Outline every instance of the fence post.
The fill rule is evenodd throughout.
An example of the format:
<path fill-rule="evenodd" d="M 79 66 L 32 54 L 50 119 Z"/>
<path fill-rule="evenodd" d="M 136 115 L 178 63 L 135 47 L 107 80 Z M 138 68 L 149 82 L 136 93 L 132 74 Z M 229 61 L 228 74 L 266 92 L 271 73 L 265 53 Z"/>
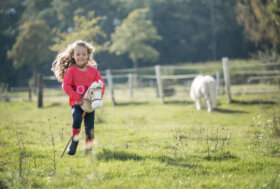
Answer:
<path fill-rule="evenodd" d="M 133 96 L 133 74 L 129 73 L 131 74 L 128 74 L 128 80 L 130 92 L 130 97 L 132 100 Z"/>
<path fill-rule="evenodd" d="M 220 87 L 219 89 L 220 85 L 220 73 L 218 70 L 216 73 L 216 95 L 219 96 L 220 91 Z"/>
<path fill-rule="evenodd" d="M 227 95 L 227 99 L 228 103 L 231 103 L 232 98 L 231 100 L 230 82 L 230 75 L 228 63 L 228 59 L 227 57 L 223 57 L 222 60 L 223 68 L 224 78 L 225 84 L 225 88 Z"/>
<path fill-rule="evenodd" d="M 38 108 L 42 108 L 43 106 L 43 76 L 42 74 L 38 74 Z"/>
<path fill-rule="evenodd" d="M 161 80 L 161 75 L 160 71 L 161 69 L 160 65 L 156 65 L 155 68 L 156 77 L 157 83 L 157 89 L 159 96 L 161 99 L 161 103 L 164 104 L 164 99 Z"/>
<path fill-rule="evenodd" d="M 29 103 L 30 102 L 32 102 L 32 89 L 29 85 L 28 94 Z"/>
<path fill-rule="evenodd" d="M 112 70 L 108 69 L 107 68 L 106 73 L 108 84 L 109 91 L 112 103 L 113 106 L 115 106 L 114 92 L 113 89 L 113 82 L 112 78 L 111 71 Z"/>

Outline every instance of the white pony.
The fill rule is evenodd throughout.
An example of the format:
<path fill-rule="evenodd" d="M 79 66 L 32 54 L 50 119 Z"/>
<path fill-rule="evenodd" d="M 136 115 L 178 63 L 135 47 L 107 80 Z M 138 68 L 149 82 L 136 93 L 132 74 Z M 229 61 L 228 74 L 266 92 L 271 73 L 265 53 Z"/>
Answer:
<path fill-rule="evenodd" d="M 191 85 L 190 94 L 191 99 L 194 101 L 196 106 L 197 110 L 200 110 L 201 108 L 201 98 L 203 98 L 203 96 L 205 100 L 205 104 L 209 113 L 210 112 L 216 107 L 216 82 L 214 78 L 212 76 L 208 75 L 197 75 L 194 79 Z"/>

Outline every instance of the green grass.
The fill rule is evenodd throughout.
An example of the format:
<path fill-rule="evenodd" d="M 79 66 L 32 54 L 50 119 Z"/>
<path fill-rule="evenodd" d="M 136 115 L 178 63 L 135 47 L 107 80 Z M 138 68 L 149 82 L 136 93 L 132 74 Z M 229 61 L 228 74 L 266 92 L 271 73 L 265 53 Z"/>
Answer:
<path fill-rule="evenodd" d="M 95 136 L 97 142 L 92 155 L 85 155 L 83 150 L 84 138 L 84 129 L 81 134 L 82 138 L 76 156 L 69 156 L 65 154 L 63 158 L 59 158 L 60 154 L 70 135 L 72 119 L 71 110 L 65 98 L 58 101 L 44 101 L 44 108 L 38 109 L 36 103 L 20 101 L 16 102 L 0 102 L 0 188 L 157 188 L 280 188 L 280 113 L 280 96 L 276 94 L 235 96 L 233 103 L 227 104 L 225 95 L 218 97 L 218 108 L 213 112 L 208 114 L 206 110 L 196 111 L 193 103 L 186 98 L 167 98 L 164 105 L 160 104 L 158 99 L 139 99 L 130 102 L 119 100 L 118 106 L 112 107 L 110 102 L 106 99 L 104 108 L 96 111 Z"/>

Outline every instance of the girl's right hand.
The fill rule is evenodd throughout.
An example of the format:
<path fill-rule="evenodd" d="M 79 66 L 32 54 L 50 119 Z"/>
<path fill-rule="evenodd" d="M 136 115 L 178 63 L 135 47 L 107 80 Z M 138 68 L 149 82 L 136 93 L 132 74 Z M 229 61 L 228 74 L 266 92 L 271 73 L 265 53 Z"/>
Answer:
<path fill-rule="evenodd" d="M 80 106 L 83 104 L 83 100 L 80 101 L 76 103 L 76 104 Z"/>

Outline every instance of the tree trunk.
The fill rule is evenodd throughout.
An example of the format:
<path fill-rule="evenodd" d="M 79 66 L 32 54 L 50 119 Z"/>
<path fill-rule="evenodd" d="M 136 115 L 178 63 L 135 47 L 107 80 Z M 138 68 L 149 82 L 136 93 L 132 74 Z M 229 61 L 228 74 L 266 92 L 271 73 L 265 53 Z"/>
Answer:
<path fill-rule="evenodd" d="M 277 62 L 278 55 L 277 52 L 277 47 L 276 43 L 273 43 L 272 56 L 272 58 L 273 62 Z"/>
<path fill-rule="evenodd" d="M 132 60 L 133 64 L 134 74 L 136 74 L 137 73 L 138 63 L 136 59 L 134 57 Z"/>
<path fill-rule="evenodd" d="M 211 46 L 210 46 L 212 53 L 212 60 L 216 61 L 216 50 L 217 50 L 215 29 L 215 10 L 214 5 L 212 0 L 209 0 L 209 1 L 210 15 L 211 31 L 211 38 L 212 36 L 211 42 Z"/>
<path fill-rule="evenodd" d="M 135 88 L 138 84 L 137 77 L 137 72 L 138 64 L 137 59 L 134 58 L 132 59 L 134 72 L 133 75 L 133 85 Z"/>
<path fill-rule="evenodd" d="M 32 77 L 29 81 L 29 87 L 31 88 L 34 93 L 36 93 L 36 87 L 35 86 L 37 78 L 35 77 L 37 77 L 37 73 L 36 66 L 38 64 L 34 64 L 33 67 L 32 73 Z"/>

